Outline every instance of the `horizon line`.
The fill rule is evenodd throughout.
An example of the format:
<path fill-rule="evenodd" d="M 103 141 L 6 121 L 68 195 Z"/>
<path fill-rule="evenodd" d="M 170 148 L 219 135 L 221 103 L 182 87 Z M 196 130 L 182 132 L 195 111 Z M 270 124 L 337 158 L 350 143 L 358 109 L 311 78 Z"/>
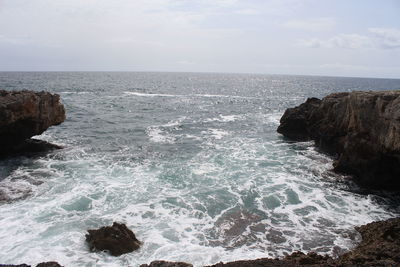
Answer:
<path fill-rule="evenodd" d="M 254 75 L 279 76 L 302 76 L 315 77 L 338 78 L 349 78 L 372 79 L 381 79 L 400 80 L 400 78 L 387 77 L 369 76 L 352 76 L 332 75 L 310 74 L 299 74 L 277 73 L 273 73 L 251 72 L 223 72 L 201 71 L 159 71 L 155 70 L 151 71 L 145 70 L 146 71 L 128 70 L 0 70 L 0 72 L 11 72 L 18 73 L 16 72 L 37 73 L 44 73 L 48 72 L 55 73 L 77 73 L 81 72 L 82 73 L 87 72 L 100 73 L 104 72 L 123 73 L 184 73 L 191 74 L 189 73 L 198 74 L 219 74 Z"/>

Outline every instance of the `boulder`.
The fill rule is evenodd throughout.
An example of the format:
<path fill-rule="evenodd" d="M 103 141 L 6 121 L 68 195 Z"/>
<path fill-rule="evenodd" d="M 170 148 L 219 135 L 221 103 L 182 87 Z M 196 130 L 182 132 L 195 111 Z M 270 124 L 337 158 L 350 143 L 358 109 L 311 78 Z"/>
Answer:
<path fill-rule="evenodd" d="M 0 155 L 16 152 L 20 152 L 33 147 L 37 151 L 41 146 L 27 142 L 30 137 L 41 134 L 51 126 L 61 124 L 65 119 L 65 111 L 63 105 L 61 104 L 59 95 L 46 92 L 20 91 L 8 91 L 0 90 Z"/>
<path fill-rule="evenodd" d="M 91 251 L 109 251 L 110 254 L 114 256 L 119 256 L 123 254 L 131 252 L 140 248 L 141 242 L 137 239 L 135 235 L 131 230 L 127 228 L 125 224 L 121 224 L 114 222 L 112 226 L 101 227 L 100 229 L 94 230 L 88 230 L 88 234 L 86 236 L 86 240 L 89 244 Z"/>
<path fill-rule="evenodd" d="M 277 131 L 292 140 L 315 140 L 315 144 L 322 149 L 336 156 L 333 169 L 338 172 L 354 175 L 355 181 L 364 186 L 376 189 L 400 190 L 400 91 L 357 92 L 335 93 L 327 96 L 321 100 L 314 98 L 309 99 L 298 107 L 287 109 L 281 119 Z"/>

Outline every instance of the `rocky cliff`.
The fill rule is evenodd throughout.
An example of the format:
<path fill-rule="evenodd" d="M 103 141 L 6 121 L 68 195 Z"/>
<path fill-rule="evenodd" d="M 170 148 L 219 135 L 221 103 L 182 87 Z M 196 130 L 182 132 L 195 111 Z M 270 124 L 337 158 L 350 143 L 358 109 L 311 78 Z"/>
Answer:
<path fill-rule="evenodd" d="M 400 91 L 359 92 L 335 93 L 327 96 L 321 100 L 316 98 L 310 98 L 304 103 L 297 107 L 287 109 L 280 121 L 280 125 L 277 131 L 290 139 L 297 140 L 315 140 L 316 145 L 322 149 L 336 156 L 337 160 L 333 163 L 336 171 L 354 175 L 355 181 L 364 186 L 380 189 L 400 190 Z"/>
<path fill-rule="evenodd" d="M 65 111 L 58 95 L 45 92 L 21 91 L 8 91 L 0 90 L 0 156 L 12 152 L 26 149 L 38 150 L 43 144 L 35 140 L 29 140 L 30 137 L 41 134 L 49 127 L 53 125 L 57 125 L 61 123 L 65 120 Z"/>

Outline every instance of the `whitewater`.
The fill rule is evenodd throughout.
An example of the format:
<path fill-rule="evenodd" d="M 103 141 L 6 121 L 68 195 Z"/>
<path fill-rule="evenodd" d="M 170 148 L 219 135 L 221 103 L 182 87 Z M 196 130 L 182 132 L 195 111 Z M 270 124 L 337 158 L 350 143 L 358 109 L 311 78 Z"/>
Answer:
<path fill-rule="evenodd" d="M 311 142 L 289 142 L 276 132 L 281 117 L 286 108 L 295 106 L 305 101 L 307 97 L 322 97 L 333 92 L 360 90 L 387 90 L 400 89 L 400 80 L 299 76 L 243 74 L 114 72 L 0 72 L 0 88 L 8 90 L 44 90 L 59 94 L 66 109 L 67 119 L 63 124 L 51 128 L 37 138 L 61 145 L 64 149 L 33 157 L 19 156 L 0 160 L 0 190 L 8 197 L 0 203 L 0 263 L 25 263 L 33 265 L 45 261 L 56 261 L 65 266 L 136 266 L 156 260 L 183 261 L 199 266 L 225 261 L 283 256 L 296 250 L 309 251 L 337 255 L 355 246 L 360 238 L 353 227 L 358 225 L 397 216 L 400 211 L 397 197 L 384 192 L 364 192 L 345 177 L 332 172 L 333 158 L 317 150 Z M 86 230 L 111 225 L 113 221 L 125 223 L 143 244 L 140 250 L 114 258 L 105 252 L 91 253 L 85 241 Z"/>

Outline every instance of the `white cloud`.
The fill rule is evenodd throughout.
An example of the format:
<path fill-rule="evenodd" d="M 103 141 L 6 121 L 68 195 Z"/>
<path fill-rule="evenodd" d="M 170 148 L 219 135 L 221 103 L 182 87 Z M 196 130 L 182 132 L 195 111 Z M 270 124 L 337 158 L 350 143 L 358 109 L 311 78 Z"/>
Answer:
<path fill-rule="evenodd" d="M 399 29 L 389 28 L 368 28 L 369 32 L 373 34 L 377 41 L 379 45 L 383 47 L 384 48 L 400 48 L 400 31 Z"/>
<path fill-rule="evenodd" d="M 282 26 L 293 29 L 311 31 L 324 31 L 332 29 L 336 24 L 336 20 L 333 18 L 311 18 L 313 19 L 297 20 L 291 20 L 286 22 L 282 24 Z"/>
<path fill-rule="evenodd" d="M 393 28 L 369 28 L 367 35 L 354 34 L 339 34 L 328 39 L 313 38 L 309 39 L 301 39 L 296 42 L 298 46 L 308 47 L 313 48 L 340 48 L 357 49 L 364 48 L 387 49 L 395 49 L 400 48 L 400 30 Z"/>
<path fill-rule="evenodd" d="M 346 48 L 351 49 L 368 48 L 372 46 L 372 41 L 369 37 L 357 34 L 340 34 L 331 38 L 324 40 L 318 38 L 306 39 L 299 40 L 297 43 L 300 46 L 315 48 Z"/>
<path fill-rule="evenodd" d="M 234 13 L 244 15 L 256 15 L 260 14 L 260 11 L 257 10 L 252 8 L 247 8 L 243 9 L 240 9 L 234 12 Z"/>
<path fill-rule="evenodd" d="M 31 43 L 31 40 L 30 40 L 26 38 L 19 38 L 9 37 L 4 35 L 0 35 L 0 43 L 3 43 L 15 45 L 21 45 Z"/>

